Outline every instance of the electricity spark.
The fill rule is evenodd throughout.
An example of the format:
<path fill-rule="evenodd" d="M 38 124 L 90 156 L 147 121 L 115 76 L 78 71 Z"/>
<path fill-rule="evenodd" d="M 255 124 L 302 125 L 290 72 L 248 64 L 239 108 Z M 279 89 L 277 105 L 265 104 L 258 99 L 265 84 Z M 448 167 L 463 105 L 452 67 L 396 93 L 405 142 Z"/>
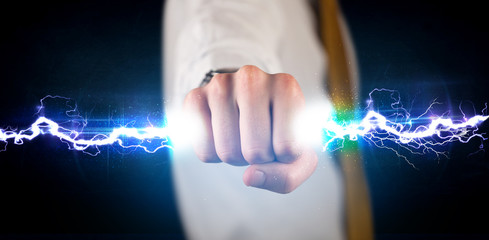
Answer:
<path fill-rule="evenodd" d="M 395 152 L 397 156 L 403 158 L 409 163 L 408 158 L 386 143 L 391 143 L 414 154 L 434 153 L 438 156 L 447 156 L 446 152 L 437 149 L 441 146 L 445 146 L 449 143 L 454 142 L 466 143 L 475 138 L 487 140 L 484 133 L 478 133 L 478 126 L 489 118 L 486 113 L 487 105 L 482 111 L 482 115 L 476 115 L 468 118 L 459 106 L 463 117 L 456 120 L 444 114 L 440 116 L 433 116 L 427 117 L 434 105 L 440 104 L 434 100 L 425 112 L 415 118 L 402 106 L 398 92 L 386 89 L 373 89 L 367 102 L 366 114 L 360 121 L 348 122 L 337 122 L 333 116 L 322 122 L 320 127 L 314 130 L 322 133 L 322 141 L 323 151 L 333 151 L 342 148 L 345 140 L 357 141 L 360 137 L 377 147 L 390 149 Z M 0 143 L 3 143 L 0 152 L 5 151 L 9 141 L 21 146 L 25 140 L 32 140 L 40 135 L 48 134 L 57 137 L 63 142 L 68 144 L 70 149 L 85 152 L 95 156 L 100 152 L 98 147 L 116 145 L 131 149 L 140 148 L 149 153 L 153 153 L 163 148 L 174 148 L 170 143 L 171 136 L 180 134 L 172 126 L 139 128 L 124 126 L 115 127 L 105 132 L 84 132 L 87 121 L 79 116 L 76 105 L 65 104 L 70 108 L 64 113 L 67 117 L 78 119 L 74 121 L 70 120 L 63 122 L 58 122 L 41 115 L 30 127 L 19 131 L 9 128 L 0 130 Z M 384 115 L 373 109 L 374 100 L 372 95 L 379 92 L 388 93 L 392 101 L 390 110 L 394 112 L 388 115 Z M 70 99 L 57 96 L 47 96 L 41 100 L 41 106 L 37 114 L 42 115 L 40 110 L 44 110 L 43 100 L 50 98 Z M 81 130 L 71 128 L 64 125 L 74 126 L 74 122 L 81 126 Z M 90 148 L 95 148 L 94 154 L 86 150 Z M 184 126 L 179 129 L 188 129 L 190 126 Z M 423 121 L 428 123 L 419 125 Z M 150 148 L 147 143 L 153 144 Z M 315 116 L 308 116 L 309 119 Z"/>
<path fill-rule="evenodd" d="M 343 147 L 344 143 L 347 139 L 355 141 L 362 137 L 366 142 L 380 148 L 389 149 L 412 166 L 415 167 L 409 160 L 407 156 L 401 153 L 400 149 L 406 150 L 409 154 L 422 155 L 432 152 L 438 158 L 442 156 L 448 158 L 448 152 L 439 149 L 453 142 L 467 143 L 472 139 L 478 138 L 482 141 L 487 140 L 484 133 L 478 133 L 478 126 L 489 118 L 486 113 L 487 109 L 487 103 L 482 111 L 482 115 L 476 115 L 468 118 L 459 105 L 459 110 L 463 117 L 456 120 L 448 116 L 448 111 L 440 116 L 434 115 L 427 117 L 432 111 L 434 106 L 440 104 L 435 99 L 423 113 L 416 117 L 412 117 L 409 111 L 405 109 L 402 105 L 399 93 L 395 90 L 383 89 L 375 89 L 370 92 L 367 102 L 366 115 L 360 122 L 338 123 L 333 117 L 329 118 L 322 126 L 323 134 L 323 151 L 330 150 L 334 151 Z M 373 110 L 373 105 L 374 101 L 373 96 L 374 93 L 387 93 L 391 101 L 390 105 L 390 109 L 391 114 L 385 115 Z M 428 122 L 425 124 L 419 124 L 419 122 Z M 483 144 L 481 144 L 479 149 L 483 149 Z"/>
<path fill-rule="evenodd" d="M 41 105 L 36 115 L 39 115 L 45 109 L 44 102 L 47 99 L 57 99 L 66 100 L 66 106 L 70 109 L 64 112 L 68 120 L 57 122 L 44 116 L 40 116 L 31 126 L 23 130 L 17 131 L 11 128 L 3 129 L 0 128 L 0 143 L 4 143 L 3 148 L 0 146 L 0 152 L 5 151 L 9 140 L 12 139 L 13 143 L 21 146 L 25 140 L 32 140 L 40 135 L 48 134 L 56 137 L 69 146 L 69 149 L 81 151 L 94 156 L 100 153 L 99 147 L 102 146 L 118 145 L 125 149 L 133 149 L 140 148 L 149 153 L 154 153 L 160 149 L 165 148 L 173 148 L 169 143 L 168 135 L 168 128 L 165 127 L 161 128 L 151 126 L 143 128 L 128 127 L 132 122 L 124 126 L 120 126 L 113 128 L 108 131 L 103 128 L 96 128 L 100 132 L 86 131 L 87 121 L 79 115 L 76 104 L 72 106 L 69 98 L 49 95 L 41 99 Z M 72 129 L 61 125 L 67 125 L 81 128 L 81 130 Z M 87 135 L 92 136 L 88 138 L 83 138 Z"/>
<path fill-rule="evenodd" d="M 23 139 L 31 140 L 41 134 L 46 134 L 48 133 L 58 138 L 64 142 L 71 143 L 76 151 L 77 150 L 83 151 L 92 146 L 99 147 L 97 146 L 112 145 L 116 143 L 125 148 L 139 147 L 150 153 L 155 153 L 158 149 L 172 146 L 163 144 L 156 148 L 151 150 L 139 144 L 135 145 L 124 145 L 123 142 L 122 137 L 126 137 L 133 138 L 144 141 L 155 139 L 162 139 L 167 143 L 167 128 L 159 128 L 149 127 L 141 129 L 135 128 L 125 128 L 127 127 L 114 128 L 110 135 L 98 134 L 94 137 L 89 139 L 78 139 L 79 134 L 77 131 L 71 130 L 61 127 L 55 122 L 44 117 L 39 117 L 28 129 L 22 130 L 17 133 L 13 131 L 6 131 L 0 130 L 0 141 L 6 141 L 9 139 L 14 139 L 14 143 L 19 145 L 23 144 Z"/>

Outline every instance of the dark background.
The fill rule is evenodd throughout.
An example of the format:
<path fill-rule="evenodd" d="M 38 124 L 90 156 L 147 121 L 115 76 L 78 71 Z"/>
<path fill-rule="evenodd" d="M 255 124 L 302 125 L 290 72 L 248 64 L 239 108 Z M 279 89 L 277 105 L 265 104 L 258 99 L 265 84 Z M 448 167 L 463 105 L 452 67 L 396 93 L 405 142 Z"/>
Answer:
<path fill-rule="evenodd" d="M 49 94 L 69 97 L 77 102 L 81 113 L 90 119 L 105 121 L 112 119 L 136 119 L 149 114 L 156 123 L 163 118 L 161 87 L 161 25 L 163 1 L 86 1 L 23 3 L 11 3 L 2 6 L 0 48 L 0 129 L 9 126 L 23 128 L 31 124 L 41 98 Z M 67 149 L 66 145 L 49 136 L 42 136 L 21 146 L 10 143 L 7 152 L 0 152 L 0 216 L 3 220 L 0 229 L 0 238 L 11 239 L 51 238 L 156 239 L 183 239 L 183 234 L 176 209 L 171 179 L 169 151 L 161 150 L 154 154 L 146 154 L 141 151 L 120 153 L 111 147 L 101 148 L 101 153 L 95 157 Z M 399 90 L 402 98 L 423 108 L 435 97 L 455 114 L 459 103 L 471 101 L 478 112 L 488 100 L 487 88 L 489 31 L 484 20 L 484 7 L 476 1 L 466 1 L 462 4 L 428 1 L 376 1 L 340 0 L 350 26 L 358 56 L 362 84 L 360 102 L 367 98 L 371 89 L 382 87 Z M 489 159 L 484 151 L 469 155 L 479 149 L 480 142 L 473 141 L 468 144 L 451 144 L 447 149 L 452 157 L 436 159 L 431 155 L 411 158 L 417 169 L 389 151 L 367 146 L 363 148 L 373 206 L 377 239 L 485 239 L 489 234 L 486 218 L 489 213 Z M 485 123 L 481 130 L 489 132 Z"/>
<path fill-rule="evenodd" d="M 459 104 L 469 116 L 480 113 L 489 99 L 487 92 L 489 70 L 488 65 L 489 43 L 489 30 L 486 25 L 485 12 L 482 6 L 476 1 L 451 2 L 445 1 L 362 1 L 350 0 L 341 2 L 352 32 L 358 56 L 362 85 L 360 102 L 368 98 L 368 93 L 375 88 L 398 89 L 405 107 L 419 114 L 425 110 L 430 102 L 435 98 L 443 104 L 435 108 L 441 113 L 448 110 L 455 116 L 460 117 Z M 489 213 L 489 159 L 487 155 L 487 145 L 480 149 L 481 141 L 475 140 L 465 144 L 457 143 L 451 144 L 445 148 L 450 154 L 449 158 L 438 158 L 432 153 L 420 157 L 410 156 L 410 161 L 416 168 L 387 150 L 370 147 L 365 143 L 363 149 L 373 205 L 376 232 L 379 239 L 489 239 L 489 228 L 485 219 Z M 484 123 L 481 128 L 481 132 L 489 132 L 488 123 Z"/>
<path fill-rule="evenodd" d="M 1 8 L 6 14 L 1 16 L 0 60 L 1 128 L 9 126 L 24 128 L 36 120 L 34 114 L 40 104 L 39 100 L 48 94 L 69 97 L 76 101 L 82 116 L 95 121 L 114 121 L 123 125 L 132 119 L 146 124 L 147 115 L 157 127 L 163 120 L 161 86 L 162 66 L 161 51 L 161 22 L 163 7 L 163 1 L 46 1 L 34 3 L 11 3 Z M 174 199 L 168 151 L 162 150 L 150 155 L 141 151 L 119 153 L 120 149 L 100 148 L 101 153 L 94 157 L 80 152 L 68 150 L 67 146 L 55 138 L 48 136 L 43 136 L 21 146 L 10 143 L 7 152 L 0 153 L 0 215 L 3 220 L 0 226 L 0 232 L 7 239 L 15 235 L 35 239 L 40 237 L 65 239 L 69 237 L 76 238 L 141 239 L 183 239 L 182 233 Z"/>

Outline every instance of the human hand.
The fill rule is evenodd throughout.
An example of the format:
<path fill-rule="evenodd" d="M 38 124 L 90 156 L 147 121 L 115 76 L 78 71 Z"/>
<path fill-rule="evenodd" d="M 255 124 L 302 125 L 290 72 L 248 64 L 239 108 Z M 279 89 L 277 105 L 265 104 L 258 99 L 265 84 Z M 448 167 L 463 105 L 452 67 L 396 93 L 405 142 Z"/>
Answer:
<path fill-rule="evenodd" d="M 222 162 L 238 166 L 250 165 L 246 170 L 243 176 L 243 180 L 246 185 L 281 193 L 289 193 L 303 183 L 315 170 L 317 163 L 317 156 L 313 149 L 300 143 L 294 135 L 293 125 L 296 117 L 304 107 L 305 103 L 303 94 L 295 78 L 288 74 L 269 74 L 254 66 L 243 66 L 235 73 L 216 74 L 206 86 L 194 89 L 186 96 L 184 103 L 184 109 L 195 117 L 195 122 L 201 129 L 201 136 L 194 139 L 193 143 L 196 154 L 201 161 L 209 163 Z"/>

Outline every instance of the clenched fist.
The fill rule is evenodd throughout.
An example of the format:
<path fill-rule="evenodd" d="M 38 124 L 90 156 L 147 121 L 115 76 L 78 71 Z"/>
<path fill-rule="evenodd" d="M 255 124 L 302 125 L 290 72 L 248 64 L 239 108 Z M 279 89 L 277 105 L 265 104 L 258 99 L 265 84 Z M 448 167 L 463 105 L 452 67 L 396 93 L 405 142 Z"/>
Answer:
<path fill-rule="evenodd" d="M 312 148 L 300 143 L 294 135 L 294 121 L 305 105 L 304 97 L 299 85 L 295 78 L 288 74 L 269 74 L 254 66 L 243 66 L 235 73 L 216 74 L 209 83 L 203 87 L 194 89 L 186 96 L 183 109 L 195 117 L 195 123 L 201 128 L 202 136 L 196 139 L 193 144 L 196 153 L 200 160 L 210 163 L 221 162 L 238 166 L 249 165 L 243 176 L 243 180 L 246 185 L 281 193 L 288 193 L 294 190 L 308 178 L 315 170 L 317 163 L 317 156 Z"/>

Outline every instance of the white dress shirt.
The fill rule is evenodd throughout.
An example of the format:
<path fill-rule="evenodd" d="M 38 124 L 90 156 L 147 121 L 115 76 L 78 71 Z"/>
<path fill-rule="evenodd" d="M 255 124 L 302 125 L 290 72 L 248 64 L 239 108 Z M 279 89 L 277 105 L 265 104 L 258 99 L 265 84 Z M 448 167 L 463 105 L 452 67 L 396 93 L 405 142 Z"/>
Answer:
<path fill-rule="evenodd" d="M 178 112 L 185 96 L 191 89 L 198 87 L 207 72 L 212 69 L 227 68 L 237 68 L 244 65 L 255 65 L 269 73 L 285 72 L 291 74 L 297 79 L 306 98 L 306 105 L 322 106 L 318 115 L 330 114 L 330 105 L 324 90 L 325 63 L 326 59 L 316 31 L 315 19 L 308 0 L 168 0 L 165 5 L 164 24 L 164 49 L 164 88 L 165 104 L 168 112 Z M 187 237 L 191 239 L 219 240 L 227 239 L 344 239 L 343 212 L 343 189 L 341 175 L 338 169 L 327 152 L 321 152 L 318 144 L 319 164 L 313 175 L 294 191 L 288 194 L 281 194 L 245 186 L 242 180 L 245 167 L 235 167 L 223 163 L 217 164 L 201 163 L 189 146 L 175 146 L 172 162 L 174 181 L 178 206 Z"/>

